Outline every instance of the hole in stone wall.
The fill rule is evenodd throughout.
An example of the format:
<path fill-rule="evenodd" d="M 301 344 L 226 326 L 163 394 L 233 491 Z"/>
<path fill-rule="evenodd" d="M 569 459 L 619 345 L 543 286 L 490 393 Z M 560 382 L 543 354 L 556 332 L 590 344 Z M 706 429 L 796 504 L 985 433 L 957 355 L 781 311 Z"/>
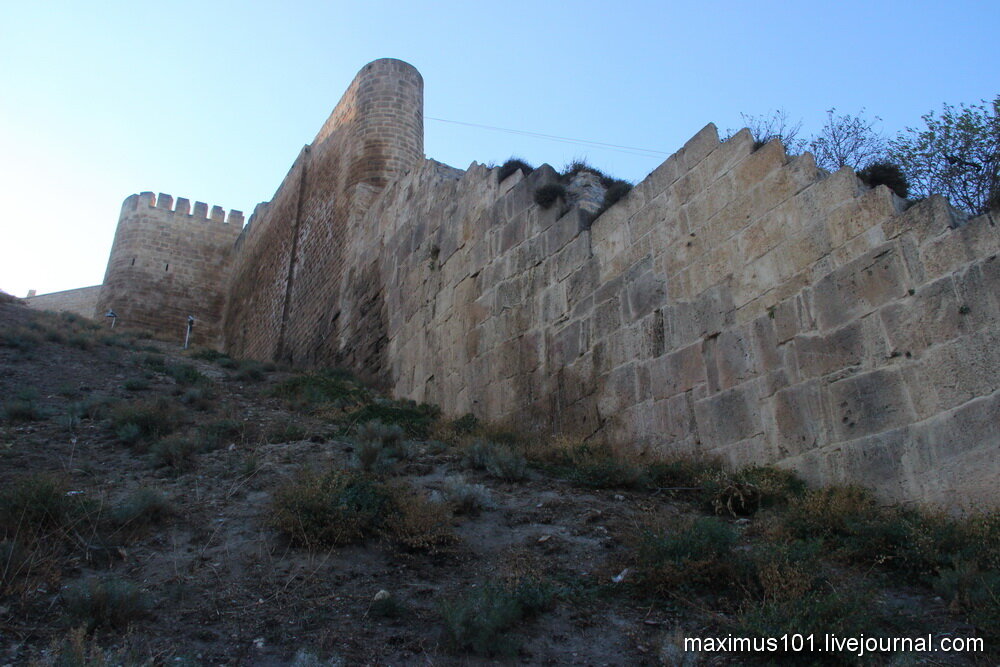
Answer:
<path fill-rule="evenodd" d="M 131 261 L 131 266 L 134 266 L 135 264 L 136 258 L 133 258 Z"/>
<path fill-rule="evenodd" d="M 169 270 L 169 264 L 166 264 L 165 267 L 165 272 Z"/>

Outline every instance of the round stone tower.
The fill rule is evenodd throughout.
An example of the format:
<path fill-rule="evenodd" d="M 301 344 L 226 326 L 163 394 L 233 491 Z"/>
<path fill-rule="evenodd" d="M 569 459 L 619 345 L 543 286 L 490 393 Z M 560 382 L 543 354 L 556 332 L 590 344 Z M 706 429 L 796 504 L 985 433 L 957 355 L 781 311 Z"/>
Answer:
<path fill-rule="evenodd" d="M 189 316 L 195 317 L 191 342 L 196 345 L 217 346 L 219 342 L 226 276 L 230 267 L 233 244 L 243 228 L 243 213 L 230 210 L 228 217 L 221 207 L 195 202 L 193 211 L 189 200 L 168 195 L 144 192 L 127 197 L 123 204 L 97 307 L 99 317 L 112 310 L 117 316 L 117 326 L 135 330 L 145 330 L 165 340 L 183 341 Z"/>
<path fill-rule="evenodd" d="M 400 60 L 387 58 L 370 62 L 361 69 L 314 140 L 313 146 L 320 144 L 336 129 L 344 128 L 350 137 L 346 143 L 354 149 L 345 184 L 345 189 L 362 182 L 379 188 L 416 166 L 423 157 L 423 78 L 412 65 Z"/>

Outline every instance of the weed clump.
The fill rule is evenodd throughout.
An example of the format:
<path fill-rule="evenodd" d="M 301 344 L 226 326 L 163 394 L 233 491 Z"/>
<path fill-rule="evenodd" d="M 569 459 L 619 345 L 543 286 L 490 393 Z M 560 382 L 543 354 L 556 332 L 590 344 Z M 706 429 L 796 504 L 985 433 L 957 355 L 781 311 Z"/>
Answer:
<path fill-rule="evenodd" d="M 123 383 L 123 388 L 128 391 L 143 391 L 148 390 L 150 386 L 148 381 L 143 378 L 130 378 Z"/>
<path fill-rule="evenodd" d="M 859 487 L 843 486 L 812 490 L 793 500 L 780 520 L 779 534 L 790 539 L 814 537 L 823 543 L 825 551 L 834 559 L 853 565 L 868 567 L 876 566 L 911 582 L 927 584 L 964 611 L 984 634 L 997 638 L 1000 618 L 1000 511 L 968 517 L 960 521 L 907 508 L 881 506 L 870 492 Z"/>
<path fill-rule="evenodd" d="M 166 372 L 166 360 L 164 355 L 155 353 L 147 353 L 142 357 L 141 364 L 153 371 L 162 373 Z"/>
<path fill-rule="evenodd" d="M 43 341 L 42 335 L 26 327 L 12 327 L 0 333 L 0 346 L 11 348 L 20 352 L 25 353 L 34 351 Z"/>
<path fill-rule="evenodd" d="M 594 167 L 584 160 L 578 159 L 566 165 L 560 176 L 560 180 L 565 183 L 571 182 L 576 176 L 582 172 L 588 172 L 595 175 L 598 179 L 602 186 L 606 188 L 616 181 L 615 179 L 599 169 Z"/>
<path fill-rule="evenodd" d="M 299 375 L 288 379 L 278 384 L 270 391 L 270 395 L 283 399 L 290 408 L 304 412 L 311 412 L 326 404 L 335 404 L 339 407 L 356 406 L 368 399 L 368 392 L 351 376 L 343 372 L 333 371 Z"/>
<path fill-rule="evenodd" d="M 177 405 L 162 397 L 153 400 L 132 402 L 116 406 L 111 413 L 111 425 L 118 438 L 126 444 L 133 445 L 148 442 L 167 435 L 174 431 L 178 424 L 179 414 Z"/>
<path fill-rule="evenodd" d="M 67 613 L 77 621 L 86 625 L 89 631 L 100 627 L 109 627 L 120 630 L 126 629 L 131 623 L 144 615 L 149 610 L 149 603 L 145 595 L 131 582 L 116 577 L 90 578 L 68 587 L 62 594 Z"/>
<path fill-rule="evenodd" d="M 217 362 L 220 360 L 230 358 L 226 354 L 210 348 L 200 348 L 189 354 L 190 358 L 211 362 Z"/>
<path fill-rule="evenodd" d="M 182 363 L 172 363 L 165 366 L 165 370 L 166 374 L 174 379 L 179 385 L 191 385 L 204 383 L 208 382 L 208 378 L 198 371 L 196 367 L 190 364 Z"/>
<path fill-rule="evenodd" d="M 398 545 L 409 551 L 435 552 L 441 547 L 457 542 L 457 537 L 451 529 L 451 514 L 444 505 L 430 501 L 422 494 L 405 487 L 398 487 L 391 490 L 393 510 L 387 514 L 385 525 L 385 534 Z"/>
<path fill-rule="evenodd" d="M 486 440 L 476 440 L 468 448 L 465 453 L 464 462 L 467 467 L 478 470 L 483 470 L 494 477 L 511 482 L 524 480 L 527 476 L 527 461 L 524 456 L 513 450 L 510 446 Z"/>
<path fill-rule="evenodd" d="M 472 653 L 481 656 L 510 656 L 517 652 L 518 644 L 516 640 L 507 633 L 517 624 L 551 608 L 556 590 L 546 582 L 534 578 L 512 583 L 500 583 L 488 582 L 464 595 L 441 602 L 440 609 L 444 624 L 446 640 L 453 650 Z"/>
<path fill-rule="evenodd" d="M 96 421 L 104 419 L 108 417 L 116 403 L 115 399 L 111 397 L 102 395 L 92 395 L 83 401 L 82 405 L 84 418 Z"/>
<path fill-rule="evenodd" d="M 195 467 L 199 450 L 198 444 L 191 439 L 179 436 L 172 436 L 159 440 L 153 444 L 150 450 L 151 457 L 155 465 L 159 467 L 167 467 L 178 473 L 189 471 Z"/>
<path fill-rule="evenodd" d="M 38 421 L 45 419 L 45 413 L 39 406 L 37 402 L 37 394 L 27 391 L 14 398 L 3 403 L 3 413 L 5 420 L 11 423 L 20 423 Z"/>
<path fill-rule="evenodd" d="M 18 583 L 26 579 L 32 568 L 32 556 L 20 541 L 12 539 L 2 539 L 0 543 L 0 595 L 5 595 L 14 592 L 17 588 Z"/>
<path fill-rule="evenodd" d="M 746 589 L 755 599 L 774 602 L 784 602 L 799 599 L 814 591 L 819 590 L 822 579 L 820 575 L 823 569 L 820 556 L 823 550 L 822 541 L 815 540 L 798 540 L 787 543 L 767 543 L 755 545 L 746 557 L 745 563 L 741 563 L 746 571 Z"/>
<path fill-rule="evenodd" d="M 154 489 L 143 487 L 133 492 L 112 509 L 110 516 L 112 523 L 121 528 L 138 529 L 157 524 L 173 514 L 173 508 L 165 495 Z"/>
<path fill-rule="evenodd" d="M 246 428 L 244 423 L 235 419 L 221 419 L 202 425 L 199 430 L 199 436 L 201 443 L 201 448 L 206 451 L 214 450 L 227 444 L 243 440 L 246 434 Z"/>
<path fill-rule="evenodd" d="M 480 484 L 468 484 L 462 476 L 455 476 L 444 480 L 443 495 L 446 501 L 452 506 L 455 513 L 470 516 L 476 516 L 482 511 L 496 508 L 496 504 L 489 489 Z"/>
<path fill-rule="evenodd" d="M 240 382 L 259 382 L 266 378 L 265 366 L 259 362 L 252 360 L 245 360 L 240 362 L 233 378 Z"/>
<path fill-rule="evenodd" d="M 643 467 L 636 463 L 619 456 L 609 447 L 600 445 L 591 445 L 585 443 L 573 449 L 564 450 L 558 455 L 566 469 L 567 477 L 576 484 L 591 488 L 615 488 L 638 489 L 646 488 L 649 484 L 647 472 Z"/>
<path fill-rule="evenodd" d="M 371 421 L 358 427 L 354 455 L 355 465 L 366 472 L 379 472 L 387 470 L 398 460 L 410 458 L 410 449 L 408 443 L 404 441 L 404 431 L 399 425 L 389 425 L 376 421 Z"/>
<path fill-rule="evenodd" d="M 623 180 L 614 180 L 607 188 L 605 192 L 601 207 L 596 215 L 599 215 L 611 207 L 627 195 L 633 188 L 632 184 Z"/>
<path fill-rule="evenodd" d="M 500 166 L 498 173 L 498 182 L 502 183 L 505 180 L 516 171 L 520 169 L 525 177 L 534 171 L 534 167 L 519 158 L 511 157 Z"/>
<path fill-rule="evenodd" d="M 473 434 L 480 426 L 480 420 L 472 413 L 466 413 L 466 414 L 452 421 L 450 425 L 453 430 L 459 434 Z"/>
<path fill-rule="evenodd" d="M 638 563 L 643 581 L 654 590 L 660 593 L 667 593 L 674 590 L 691 590 L 698 591 L 721 588 L 736 583 L 738 575 L 731 555 L 738 536 L 732 526 L 714 517 L 701 517 L 682 524 L 674 530 L 646 530 L 641 534 L 638 545 Z"/>
<path fill-rule="evenodd" d="M 885 635 L 891 624 L 889 614 L 865 591 L 849 590 L 815 591 L 793 599 L 768 599 L 749 607 L 742 611 L 736 620 L 737 626 L 734 635 L 746 637 L 779 637 L 796 635 L 822 637 L 826 633 L 842 637 L 876 637 Z M 802 656 L 788 649 L 787 645 L 779 642 L 778 652 L 771 655 L 795 659 Z M 844 655 L 830 658 L 833 664 L 841 664 L 849 656 Z"/>
<path fill-rule="evenodd" d="M 401 427 L 407 436 L 418 439 L 425 439 L 429 437 L 432 429 L 440 414 L 440 409 L 436 406 L 424 403 L 418 404 L 413 401 L 402 400 L 398 401 L 380 399 L 368 404 L 349 414 L 349 418 L 352 423 L 361 424 L 373 421 L 377 421 L 387 425 L 395 425 Z"/>
<path fill-rule="evenodd" d="M 898 196 L 904 199 L 909 195 L 909 184 L 905 175 L 897 164 L 886 162 L 876 162 L 857 172 L 857 176 L 867 185 L 873 188 L 884 184 Z"/>
<path fill-rule="evenodd" d="M 550 183 L 541 186 L 534 191 L 533 198 L 535 203 L 544 209 L 549 209 L 561 198 L 565 198 L 566 194 L 566 187 L 559 183 Z"/>
<path fill-rule="evenodd" d="M 275 422 L 266 430 L 265 437 L 268 443 L 273 444 L 287 442 L 293 442 L 306 439 L 308 435 L 306 429 L 296 422 L 289 420 Z"/>
<path fill-rule="evenodd" d="M 376 535 L 384 527 L 387 515 L 393 505 L 390 493 L 381 485 L 362 473 L 354 471 L 336 470 L 323 474 L 306 472 L 276 490 L 271 507 L 271 525 L 297 546 L 315 548 L 328 545 L 342 545 L 360 541 Z"/>
<path fill-rule="evenodd" d="M 34 535 L 42 531 L 68 528 L 86 516 L 88 510 L 87 503 L 75 495 L 69 495 L 69 490 L 66 484 L 58 478 L 46 475 L 32 475 L 18 480 L 0 493 L 0 538 L 18 539 L 23 540 L 26 535 Z"/>

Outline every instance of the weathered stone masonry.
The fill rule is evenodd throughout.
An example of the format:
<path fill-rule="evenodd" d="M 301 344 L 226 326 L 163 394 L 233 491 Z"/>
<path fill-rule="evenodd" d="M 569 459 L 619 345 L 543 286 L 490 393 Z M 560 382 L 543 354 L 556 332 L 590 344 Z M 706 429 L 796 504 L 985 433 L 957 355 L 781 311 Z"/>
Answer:
<path fill-rule="evenodd" d="M 1000 476 L 1000 235 L 990 215 L 966 221 L 937 196 L 909 207 L 884 187 L 868 189 L 847 169 L 830 174 L 817 169 L 810 154 L 788 157 L 777 141 L 758 148 L 746 130 L 721 143 L 710 124 L 598 219 L 565 204 L 544 211 L 533 203 L 533 190 L 557 176 L 547 167 L 497 183 L 496 172 L 474 164 L 465 172 L 422 158 L 422 80 L 412 66 L 382 59 L 364 67 L 312 144 L 304 148 L 270 202 L 259 206 L 237 241 L 215 294 L 200 294 L 227 350 L 237 355 L 349 366 L 402 397 L 438 402 L 450 416 L 472 411 L 479 417 L 625 443 L 659 453 L 696 452 L 720 456 L 736 464 L 772 462 L 793 467 L 815 482 L 854 481 L 876 488 L 885 499 L 957 506 L 997 503 L 996 481 Z M 119 229 L 100 308 L 134 298 L 120 275 L 129 234 Z"/>
<path fill-rule="evenodd" d="M 193 212 L 189 200 L 179 197 L 175 203 L 170 195 L 146 192 L 126 198 L 123 205 L 104 280 L 97 302 L 96 316 L 113 309 L 122 324 L 128 327 L 148 330 L 174 339 L 183 338 L 188 315 L 194 316 L 196 320 L 191 339 L 192 344 L 213 345 L 219 338 L 222 309 L 225 301 L 224 287 L 233 255 L 233 244 L 243 227 L 243 214 L 239 211 L 230 211 L 228 219 L 222 207 L 214 206 L 210 211 L 205 203 L 195 202 Z"/>

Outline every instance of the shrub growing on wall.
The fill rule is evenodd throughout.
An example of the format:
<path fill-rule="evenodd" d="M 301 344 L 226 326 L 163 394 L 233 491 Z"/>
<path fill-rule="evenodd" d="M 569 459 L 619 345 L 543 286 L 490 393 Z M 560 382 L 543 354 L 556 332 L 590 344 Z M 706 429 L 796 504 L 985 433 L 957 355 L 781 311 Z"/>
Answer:
<path fill-rule="evenodd" d="M 526 176 L 534 171 L 534 167 L 519 158 L 511 157 L 500 168 L 498 174 L 498 181 L 502 182 L 516 171 L 519 170 Z"/>
<path fill-rule="evenodd" d="M 887 162 L 876 162 L 857 172 L 858 177 L 870 187 L 876 187 L 880 185 L 887 185 L 898 197 L 907 198 L 909 191 L 908 181 L 898 165 Z"/>
<path fill-rule="evenodd" d="M 551 183 L 539 187 L 534 193 L 534 202 L 546 210 L 556 203 L 560 198 L 564 198 L 566 194 L 566 190 L 564 186 L 558 183 Z"/>

